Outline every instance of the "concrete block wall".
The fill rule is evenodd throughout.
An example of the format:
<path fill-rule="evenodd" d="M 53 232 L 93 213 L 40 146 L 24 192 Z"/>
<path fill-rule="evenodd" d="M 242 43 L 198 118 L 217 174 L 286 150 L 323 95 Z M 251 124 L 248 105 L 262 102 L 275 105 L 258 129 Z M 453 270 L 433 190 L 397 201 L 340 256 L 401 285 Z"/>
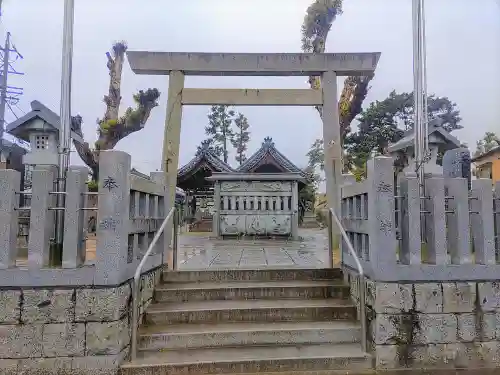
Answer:
<path fill-rule="evenodd" d="M 494 368 L 500 366 L 500 285 L 500 281 L 486 281 L 395 283 L 379 282 L 366 279 L 366 319 L 368 323 L 368 343 L 377 370 L 409 368 L 420 369 Z M 347 275 L 351 288 L 351 297 L 359 306 L 359 279 L 356 273 L 351 272 Z"/>
<path fill-rule="evenodd" d="M 100 288 L 88 286 L 66 287 L 13 288 L 0 290 L 0 358 L 0 374 L 46 374 L 57 369 L 59 375 L 98 374 L 109 375 L 118 373 L 119 366 L 127 358 L 130 345 L 131 297 L 131 282 L 127 281 L 120 285 Z M 143 312 L 152 299 L 154 286 L 159 280 L 162 268 L 156 268 L 143 275 L 141 283 L 142 299 L 140 305 Z"/>

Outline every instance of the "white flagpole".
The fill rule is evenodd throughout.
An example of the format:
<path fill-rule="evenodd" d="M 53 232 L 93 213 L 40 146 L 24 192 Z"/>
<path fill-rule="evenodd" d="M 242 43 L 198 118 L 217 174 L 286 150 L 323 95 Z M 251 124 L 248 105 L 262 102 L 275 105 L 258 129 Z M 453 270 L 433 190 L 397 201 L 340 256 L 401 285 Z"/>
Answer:
<path fill-rule="evenodd" d="M 423 189 L 425 172 L 424 162 L 427 146 L 427 142 L 426 115 L 427 111 L 426 104 L 426 83 L 425 44 L 425 39 L 423 5 L 423 0 L 412 0 L 412 14 L 413 36 L 413 64 L 414 92 L 414 110 L 415 154 L 415 169 L 419 178 L 421 189 Z"/>
<path fill-rule="evenodd" d="M 65 192 L 66 174 L 69 165 L 71 141 L 71 91 L 72 69 L 73 43 L 74 7 L 74 0 L 65 0 L 64 5 L 63 39 L 62 56 L 61 90 L 60 107 L 60 126 L 58 150 L 59 159 L 58 160 L 58 192 L 62 193 Z M 56 243 L 62 246 L 64 231 L 64 211 L 58 209 L 56 217 Z M 62 207 L 64 204 L 64 194 L 57 194 L 57 207 Z"/>

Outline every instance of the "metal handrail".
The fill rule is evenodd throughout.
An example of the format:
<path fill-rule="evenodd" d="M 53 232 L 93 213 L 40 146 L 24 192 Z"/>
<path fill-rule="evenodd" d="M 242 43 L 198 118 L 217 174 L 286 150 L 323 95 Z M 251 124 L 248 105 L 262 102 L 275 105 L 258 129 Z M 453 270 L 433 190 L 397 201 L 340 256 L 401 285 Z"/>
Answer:
<path fill-rule="evenodd" d="M 367 353 L 367 330 L 366 315 L 365 276 L 364 271 L 360 260 L 353 246 L 351 241 L 346 232 L 339 218 L 333 208 L 330 208 L 329 211 L 330 217 L 334 219 L 338 227 L 346 245 L 349 252 L 354 259 L 359 275 L 359 297 L 360 309 L 361 331 L 361 343 L 363 352 Z M 330 245 L 332 242 L 332 229 L 331 225 L 329 229 L 329 233 Z"/>
<path fill-rule="evenodd" d="M 143 256 L 135 272 L 132 287 L 132 315 L 131 338 L 131 360 L 135 360 L 137 353 L 137 341 L 139 297 L 139 284 L 142 270 L 147 260 L 154 248 L 160 237 L 163 233 L 170 219 L 174 218 L 173 227 L 174 234 L 173 235 L 173 260 L 176 261 L 177 243 L 177 238 L 176 207 L 173 207 L 163 221 L 147 250 Z M 174 265 L 173 264 L 175 270 L 175 263 Z"/>

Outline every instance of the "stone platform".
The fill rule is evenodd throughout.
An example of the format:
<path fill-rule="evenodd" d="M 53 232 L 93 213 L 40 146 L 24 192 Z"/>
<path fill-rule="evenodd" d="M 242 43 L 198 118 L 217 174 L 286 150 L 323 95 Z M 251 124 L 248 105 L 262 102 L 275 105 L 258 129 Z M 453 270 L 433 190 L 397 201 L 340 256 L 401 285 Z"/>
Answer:
<path fill-rule="evenodd" d="M 225 269 L 302 268 L 329 268 L 328 237 L 325 229 L 299 229 L 300 239 L 296 241 L 279 239 L 253 239 L 245 236 L 238 239 L 220 239 L 212 238 L 206 233 L 186 233 L 179 236 L 178 270 L 205 270 Z M 340 261 L 339 254 L 335 254 L 335 264 Z"/>

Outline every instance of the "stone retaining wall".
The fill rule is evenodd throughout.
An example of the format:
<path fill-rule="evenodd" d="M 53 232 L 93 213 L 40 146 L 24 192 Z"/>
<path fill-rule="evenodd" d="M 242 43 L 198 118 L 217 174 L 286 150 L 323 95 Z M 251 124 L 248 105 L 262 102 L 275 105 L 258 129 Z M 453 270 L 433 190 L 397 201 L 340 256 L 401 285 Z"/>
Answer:
<path fill-rule="evenodd" d="M 130 280 L 116 287 L 40 288 L 5 289 L 0 290 L 0 374 L 117 374 L 119 365 L 128 357 L 130 340 L 131 298 L 132 289 Z M 142 279 L 142 312 L 153 298 L 153 289 L 159 280 L 161 269 L 157 268 L 144 275 Z"/>
<path fill-rule="evenodd" d="M 500 282 L 459 282 L 419 283 L 405 284 L 378 282 L 366 280 L 366 299 L 367 307 L 366 318 L 368 322 L 368 341 L 377 369 L 424 368 L 434 369 L 479 368 L 493 368 L 500 365 Z M 353 273 L 346 276 L 350 282 L 352 299 L 359 305 L 359 296 L 358 279 Z"/>

